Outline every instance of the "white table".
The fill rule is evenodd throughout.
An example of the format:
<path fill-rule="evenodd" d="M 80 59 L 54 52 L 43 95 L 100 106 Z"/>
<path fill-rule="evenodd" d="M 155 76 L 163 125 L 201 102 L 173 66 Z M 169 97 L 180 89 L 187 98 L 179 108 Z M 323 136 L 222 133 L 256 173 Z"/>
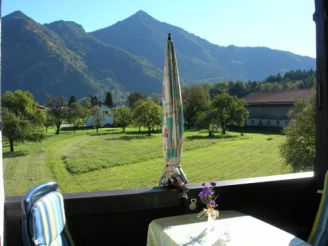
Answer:
<path fill-rule="evenodd" d="M 147 246 L 164 245 L 162 246 L 191 245 L 215 245 L 238 246 L 310 246 L 307 243 L 289 233 L 253 217 L 234 211 L 221 211 L 219 219 L 215 221 L 215 227 L 214 231 L 208 233 L 206 229 L 206 219 L 200 220 L 196 217 L 196 214 L 191 214 L 162 218 L 153 220 L 150 224 L 148 230 Z"/>

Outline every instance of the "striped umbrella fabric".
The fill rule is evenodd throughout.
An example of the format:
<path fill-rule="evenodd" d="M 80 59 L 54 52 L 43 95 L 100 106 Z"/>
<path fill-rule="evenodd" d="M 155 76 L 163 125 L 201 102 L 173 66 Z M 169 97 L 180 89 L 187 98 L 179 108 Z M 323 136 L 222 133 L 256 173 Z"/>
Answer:
<path fill-rule="evenodd" d="M 181 88 L 177 64 L 173 42 L 169 33 L 167 44 L 167 49 L 164 66 L 162 99 L 163 101 L 163 124 L 162 128 L 163 138 L 163 144 L 164 156 L 166 161 L 166 165 L 164 169 L 163 174 L 160 180 L 160 184 L 167 187 L 174 186 L 186 191 L 188 181 L 183 171 L 180 166 L 181 155 L 182 151 L 184 125 L 183 108 L 181 92 Z"/>

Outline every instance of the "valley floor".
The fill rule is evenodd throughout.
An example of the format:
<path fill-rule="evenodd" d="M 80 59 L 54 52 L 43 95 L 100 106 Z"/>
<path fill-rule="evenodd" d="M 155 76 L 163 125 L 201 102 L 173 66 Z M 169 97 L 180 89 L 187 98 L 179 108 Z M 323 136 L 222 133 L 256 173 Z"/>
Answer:
<path fill-rule="evenodd" d="M 136 188 L 157 186 L 164 167 L 164 161 L 162 149 L 162 137 L 160 132 L 149 136 L 136 132 L 136 129 L 128 129 L 127 133 L 121 133 L 121 129 L 111 128 L 103 128 L 97 135 L 94 129 L 73 131 L 63 131 L 57 136 L 51 132 L 42 142 L 34 143 L 29 142 L 17 145 L 14 153 L 9 152 L 8 146 L 4 142 L 4 175 L 6 196 L 22 195 L 31 187 L 44 181 L 55 180 L 59 182 L 61 191 L 65 193 Z M 218 134 L 213 138 L 208 138 L 206 131 L 185 131 L 184 149 L 182 159 L 182 167 L 188 177 L 190 183 L 201 183 L 205 181 L 234 179 L 287 173 L 291 172 L 291 168 L 285 164 L 279 153 L 279 146 L 285 139 L 285 135 L 260 133 L 247 133 L 243 136 L 235 132 L 230 132 L 225 136 Z"/>

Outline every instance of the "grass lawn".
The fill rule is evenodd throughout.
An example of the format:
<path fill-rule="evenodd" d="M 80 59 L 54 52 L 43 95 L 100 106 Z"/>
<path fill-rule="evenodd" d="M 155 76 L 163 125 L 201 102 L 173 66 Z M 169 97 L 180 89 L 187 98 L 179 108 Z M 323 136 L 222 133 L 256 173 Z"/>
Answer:
<path fill-rule="evenodd" d="M 97 135 L 94 130 L 79 130 L 75 134 L 71 131 L 63 131 L 56 137 L 53 132 L 49 133 L 47 138 L 38 143 L 26 143 L 15 146 L 15 152 L 11 154 L 5 142 L 3 147 L 4 157 L 4 167 L 5 189 L 6 195 L 20 195 L 24 193 L 31 187 L 41 182 L 51 180 L 58 180 L 62 192 L 80 192 L 157 186 L 164 166 L 162 147 L 162 138 L 160 133 L 149 136 L 136 133 L 134 129 L 128 129 L 127 133 L 122 134 L 120 129 L 104 128 Z M 238 133 L 229 132 L 227 136 L 219 135 L 215 138 L 207 138 L 207 133 L 200 131 L 185 131 L 184 149 L 182 159 L 182 167 L 191 183 L 199 183 L 204 181 L 233 179 L 287 173 L 291 172 L 290 167 L 285 164 L 279 153 L 279 146 L 284 140 L 285 136 L 277 134 L 247 133 L 243 137 Z"/>

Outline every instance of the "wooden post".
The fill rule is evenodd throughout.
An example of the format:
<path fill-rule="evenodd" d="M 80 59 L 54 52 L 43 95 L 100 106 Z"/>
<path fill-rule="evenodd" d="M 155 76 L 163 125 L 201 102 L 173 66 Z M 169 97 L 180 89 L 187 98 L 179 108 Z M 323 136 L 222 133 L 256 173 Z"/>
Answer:
<path fill-rule="evenodd" d="M 318 185 L 321 189 L 323 182 L 325 173 L 328 168 L 328 84 L 327 80 L 328 66 L 327 61 L 328 57 L 327 48 L 328 37 L 327 32 L 327 5 L 328 5 L 326 0 L 315 0 L 315 12 L 313 18 L 316 24 L 316 71 L 317 83 L 316 87 L 317 95 L 316 125 L 317 129 L 316 144 L 316 155 L 314 169 L 315 177 Z"/>
<path fill-rule="evenodd" d="M 1 110 L 0 111 L 0 246 L 5 244 L 4 243 L 4 202 L 5 198 L 4 189 L 3 170 L 3 166 L 2 149 L 2 121 Z M 2 1 L 0 0 L 0 39 L 1 40 L 1 17 Z M 0 65 L 1 63 L 1 49 L 0 51 Z M 0 68 L 0 82 L 1 80 L 1 70 Z M 1 90 L 1 83 L 0 85 L 0 92 Z M 0 40 L 0 44 L 1 44 L 1 42 Z"/>

